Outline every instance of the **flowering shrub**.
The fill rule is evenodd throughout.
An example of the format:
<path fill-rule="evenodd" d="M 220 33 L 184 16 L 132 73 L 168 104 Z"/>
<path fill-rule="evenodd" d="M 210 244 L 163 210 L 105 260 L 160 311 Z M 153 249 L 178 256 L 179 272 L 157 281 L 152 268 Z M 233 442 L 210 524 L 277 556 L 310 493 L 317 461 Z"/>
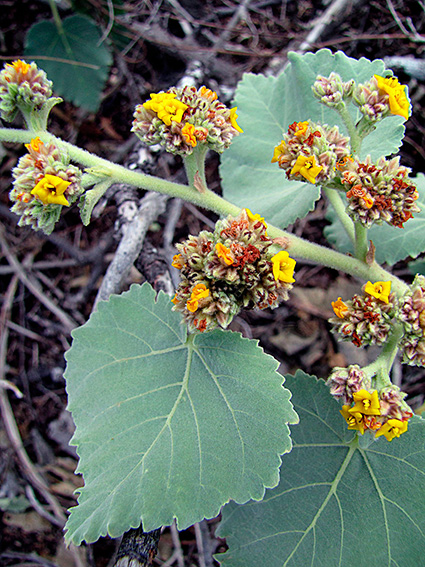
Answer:
<path fill-rule="evenodd" d="M 216 517 L 223 505 L 220 535 L 228 537 L 229 551 L 217 560 L 231 567 L 258 565 L 267 552 L 265 546 L 273 538 L 278 565 L 351 565 L 354 557 L 357 565 L 419 565 L 423 557 L 425 517 L 421 496 L 425 486 L 425 427 L 405 401 L 406 395 L 391 379 L 391 368 L 399 350 L 404 364 L 425 366 L 425 276 L 417 275 L 410 286 L 375 261 L 380 254 L 388 264 L 425 251 L 425 238 L 412 238 L 412 223 L 423 221 L 424 178 L 413 179 L 394 154 L 402 142 L 403 123 L 412 114 L 407 89 L 378 61 L 355 61 L 323 49 L 316 54 L 289 55 L 290 64 L 278 78 L 246 74 L 236 93 L 238 105 L 228 109 L 207 86 L 174 88 L 154 94 L 136 107 L 132 129 L 142 141 L 183 157 L 189 185 L 180 185 L 126 170 L 52 136 L 44 126 L 51 104 L 50 82 L 34 64 L 17 61 L 0 72 L 0 108 L 6 121 L 21 110 L 28 124 L 27 130 L 0 129 L 0 139 L 25 143 L 28 151 L 14 169 L 10 197 L 21 224 L 50 233 L 64 208 L 79 201 L 83 223 L 88 223 L 91 209 L 109 185 L 116 181 L 177 196 L 220 214 L 213 231 L 203 231 L 177 244 L 172 264 L 182 277 L 172 300 L 144 284 L 100 304 L 88 322 L 74 332 L 74 343 L 67 355 L 67 390 L 76 428 L 75 439 L 85 484 L 68 521 L 66 539 L 78 544 L 108 534 L 115 538 L 141 522 L 146 531 L 174 522 L 182 529 L 204 518 Z M 292 287 L 297 284 L 296 259 L 305 259 L 337 269 L 360 279 L 359 290 L 351 299 L 338 297 L 332 303 L 331 330 L 339 340 L 352 342 L 357 347 L 379 346 L 380 352 L 371 364 L 336 367 L 321 381 L 300 371 L 282 381 L 276 362 L 254 342 L 226 329 L 241 309 L 272 309 L 289 300 Z M 330 238 L 340 251 L 303 240 L 282 229 L 311 210 L 322 193 L 327 199 L 331 213 Z M 203 173 L 206 150 L 224 153 L 222 168 L 224 199 L 209 190 Z M 403 236 L 395 252 L 391 244 L 395 232 Z M 364 538 L 364 522 L 374 527 Z"/>

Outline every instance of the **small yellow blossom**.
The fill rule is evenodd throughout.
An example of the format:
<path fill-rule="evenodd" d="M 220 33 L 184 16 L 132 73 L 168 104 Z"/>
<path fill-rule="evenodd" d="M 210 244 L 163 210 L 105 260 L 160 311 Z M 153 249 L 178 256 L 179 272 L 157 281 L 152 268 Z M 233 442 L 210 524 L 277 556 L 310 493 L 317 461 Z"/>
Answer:
<path fill-rule="evenodd" d="M 395 419 L 390 419 L 385 423 L 382 426 L 376 433 L 375 436 L 376 438 L 382 435 L 384 435 L 389 442 L 395 437 L 400 437 L 401 434 L 407 431 L 408 427 L 408 422 L 399 420 L 394 418 Z"/>
<path fill-rule="evenodd" d="M 54 175 L 46 174 L 37 184 L 31 192 L 31 194 L 36 196 L 43 204 L 57 204 L 69 206 L 69 203 L 63 194 L 71 182 L 64 180 L 60 177 Z"/>
<path fill-rule="evenodd" d="M 391 291 L 391 281 L 383 282 L 385 281 L 379 281 L 373 284 L 369 281 L 365 284 L 364 289 L 365 293 L 369 294 L 383 302 L 387 304 L 389 303 L 389 295 Z"/>
<path fill-rule="evenodd" d="M 6 67 L 12 67 L 14 68 L 16 72 L 20 72 L 24 75 L 27 73 L 30 68 L 30 64 L 26 63 L 27 62 L 20 60 L 16 60 L 18 61 L 15 61 L 11 64 L 6 64 Z"/>
<path fill-rule="evenodd" d="M 303 122 L 299 122 L 297 123 L 295 133 L 294 131 L 295 136 L 299 137 L 303 136 L 306 132 L 309 126 L 308 120 Z"/>
<path fill-rule="evenodd" d="M 373 206 L 374 202 L 374 200 L 370 195 L 366 194 L 361 198 L 366 208 L 369 209 Z"/>
<path fill-rule="evenodd" d="M 40 138 L 37 135 L 37 137 L 31 140 L 30 144 L 25 144 L 25 146 L 28 150 L 32 149 L 33 151 L 38 152 L 43 145 L 44 145 Z"/>
<path fill-rule="evenodd" d="M 217 256 L 223 260 L 225 264 L 229 265 L 233 264 L 234 260 L 235 260 L 231 251 L 231 250 L 222 244 L 221 243 L 217 243 L 215 247 L 216 248 Z"/>
<path fill-rule="evenodd" d="M 177 269 L 181 269 L 183 266 L 182 262 L 181 264 L 181 259 L 182 255 L 181 254 L 177 254 L 173 256 L 173 259 L 172 266 Z"/>
<path fill-rule="evenodd" d="M 195 128 L 193 124 L 187 123 L 186 123 L 182 129 L 182 133 L 186 140 L 186 142 L 194 147 L 197 145 L 197 140 L 195 136 Z"/>
<path fill-rule="evenodd" d="M 232 107 L 234 108 L 230 109 L 230 120 L 231 124 L 238 132 L 243 133 L 243 131 L 237 123 L 236 120 L 238 117 L 238 115 L 236 113 L 237 107 Z"/>
<path fill-rule="evenodd" d="M 203 97 L 208 99 L 212 102 L 218 99 L 217 94 L 217 93 L 211 90 L 204 86 L 202 86 L 200 90 L 200 95 Z"/>
<path fill-rule="evenodd" d="M 333 309 L 338 318 L 344 318 L 345 314 L 347 313 L 348 309 L 347 305 L 341 300 L 341 297 L 338 297 L 337 301 L 331 303 Z"/>
<path fill-rule="evenodd" d="M 343 416 L 346 421 L 348 425 L 348 430 L 358 430 L 363 436 L 365 427 L 364 429 L 363 415 L 357 412 L 353 414 L 349 411 L 350 405 L 343 405 L 342 410 L 340 410 L 341 415 Z"/>
<path fill-rule="evenodd" d="M 263 217 L 262 217 L 258 214 L 253 214 L 249 209 L 245 208 L 245 210 L 250 221 L 255 222 L 257 221 L 260 222 L 267 228 L 267 225 Z"/>
<path fill-rule="evenodd" d="M 143 107 L 156 113 L 161 120 L 168 126 L 170 126 L 172 121 L 180 123 L 182 120 L 183 115 L 188 106 L 180 101 L 175 99 L 176 95 L 175 93 L 153 93 L 150 95 L 152 100 L 149 100 L 143 104 Z"/>
<path fill-rule="evenodd" d="M 379 398 L 377 390 L 370 392 L 364 389 L 358 391 L 353 393 L 353 397 L 355 404 L 352 408 L 347 411 L 352 414 L 358 413 L 369 416 L 372 415 L 381 415 Z"/>
<path fill-rule="evenodd" d="M 199 300 L 203 299 L 209 296 L 209 291 L 204 284 L 197 284 L 193 289 L 191 295 L 191 299 L 186 302 L 186 307 L 191 313 L 195 312 L 198 308 Z"/>
<path fill-rule="evenodd" d="M 280 144 L 274 148 L 274 151 L 273 156 L 271 162 L 272 163 L 278 162 L 281 155 L 283 155 L 285 152 L 286 146 L 284 141 L 282 140 Z"/>
<path fill-rule="evenodd" d="M 407 120 L 409 117 L 410 104 L 406 94 L 406 85 L 401 85 L 396 77 L 387 77 L 385 78 L 374 74 L 374 76 L 377 82 L 378 88 L 388 94 L 391 114 L 403 116 Z"/>
<path fill-rule="evenodd" d="M 177 304 L 178 302 L 177 294 L 175 294 L 175 295 L 171 301 L 173 304 Z"/>
<path fill-rule="evenodd" d="M 316 160 L 315 156 L 307 156 L 301 155 L 298 156 L 295 164 L 291 171 L 291 176 L 298 173 L 300 174 L 311 183 L 315 184 L 317 175 L 322 171 L 323 167 L 316 164 Z"/>
<path fill-rule="evenodd" d="M 275 280 L 278 281 L 278 280 L 287 283 L 292 283 L 296 281 L 293 276 L 296 263 L 294 259 L 290 258 L 288 252 L 284 251 L 280 251 L 275 255 L 271 259 L 273 267 L 273 275 Z"/>

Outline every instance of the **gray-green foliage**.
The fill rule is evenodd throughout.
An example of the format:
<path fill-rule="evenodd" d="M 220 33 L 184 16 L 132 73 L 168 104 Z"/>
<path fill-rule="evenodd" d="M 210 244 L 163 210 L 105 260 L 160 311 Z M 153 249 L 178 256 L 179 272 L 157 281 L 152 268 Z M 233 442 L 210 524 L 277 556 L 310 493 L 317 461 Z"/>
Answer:
<path fill-rule="evenodd" d="M 93 541 L 108 533 L 114 538 L 143 521 L 146 532 L 177 519 L 178 527 L 182 529 L 206 517 L 214 517 L 230 498 L 238 502 L 263 498 L 265 487 L 275 487 L 279 480 L 280 455 L 291 450 L 288 423 L 297 423 L 297 417 L 289 400 L 290 392 L 282 387 L 283 377 L 276 372 L 277 362 L 253 342 L 227 330 L 195 335 L 188 342 L 180 314 L 171 311 L 172 305 L 168 296 L 160 292 L 156 301 L 154 291 L 147 283 L 102 303 L 86 324 L 74 332 L 74 342 L 66 357 L 68 363 L 66 374 L 69 404 L 76 426 L 74 441 L 80 457 L 79 472 L 83 473 L 85 485 L 81 490 L 78 507 L 72 508 L 67 525 L 67 539 L 77 544 L 83 540 Z"/>
<path fill-rule="evenodd" d="M 294 447 L 291 453 L 284 457 L 279 487 L 266 492 L 263 502 L 251 502 L 243 506 L 232 504 L 225 507 L 219 535 L 228 539 L 229 551 L 216 557 L 224 567 L 256 567 L 261 564 L 270 567 L 354 567 L 417 567 L 424 563 L 425 551 L 425 421 L 418 417 L 411 418 L 407 433 L 389 442 L 382 437 L 375 441 L 365 435 L 358 444 L 355 433 L 347 430 L 346 422 L 339 413 L 340 405 L 331 396 L 324 382 L 299 371 L 292 377 L 288 376 L 286 383 L 293 393 L 292 401 L 300 417 L 301 426 L 294 428 L 292 435 Z"/>
<path fill-rule="evenodd" d="M 394 227 L 384 223 L 381 225 L 374 225 L 368 232 L 368 239 L 374 243 L 376 250 L 376 260 L 380 263 L 386 262 L 387 264 L 392 265 L 399 261 L 404 259 L 409 256 L 415 258 L 425 250 L 425 232 L 424 228 L 425 216 L 425 174 L 419 174 L 413 181 L 418 189 L 419 197 L 417 203 L 421 209 L 421 213 L 415 213 L 414 217 L 410 219 L 404 224 L 403 228 Z M 340 221 L 337 217 L 333 209 L 329 208 L 327 212 L 327 217 L 331 222 L 330 226 L 325 227 L 324 233 L 328 240 L 333 244 L 342 252 L 354 253 L 352 244 Z"/>
<path fill-rule="evenodd" d="M 27 58 L 34 61 L 46 72 L 48 77 L 54 84 L 54 92 L 60 95 L 66 100 L 89 111 L 96 111 L 100 105 L 101 96 L 108 74 L 109 67 L 112 62 L 112 56 L 106 42 L 100 43 L 101 31 L 94 21 L 85 16 L 74 15 L 66 18 L 62 21 L 63 34 L 57 27 L 53 21 L 42 21 L 33 25 L 27 33 L 24 53 Z"/>
<path fill-rule="evenodd" d="M 289 64 L 278 77 L 249 74 L 245 74 L 236 91 L 235 102 L 238 108 L 239 122 L 244 131 L 233 143 L 222 159 L 221 173 L 225 198 L 238 205 L 248 207 L 254 212 L 265 216 L 268 221 L 281 228 L 304 216 L 313 209 L 319 196 L 319 188 L 310 184 L 287 180 L 284 172 L 271 162 L 274 147 L 280 143 L 283 134 L 294 121 L 311 120 L 332 126 L 338 125 L 342 133 L 347 134 L 345 127 L 336 111 L 323 105 L 313 96 L 311 88 L 318 74 L 327 76 L 333 71 L 340 74 L 345 82 L 353 78 L 358 82 L 367 82 L 374 74 L 383 75 L 385 66 L 382 60 L 370 61 L 364 58 L 355 60 L 340 52 L 332 54 L 328 49 L 302 55 L 292 53 L 288 54 Z M 370 154 L 373 159 L 396 152 L 399 148 L 404 134 L 403 117 L 392 116 L 379 123 L 375 131 L 364 140 L 360 157 Z M 355 123 L 362 117 L 356 106 L 349 105 Z"/>

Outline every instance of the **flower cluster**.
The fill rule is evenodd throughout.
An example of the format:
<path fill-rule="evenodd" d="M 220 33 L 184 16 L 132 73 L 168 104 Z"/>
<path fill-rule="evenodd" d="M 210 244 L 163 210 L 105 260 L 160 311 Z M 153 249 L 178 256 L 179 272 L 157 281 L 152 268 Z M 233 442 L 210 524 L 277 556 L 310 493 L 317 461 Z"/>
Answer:
<path fill-rule="evenodd" d="M 11 210 L 20 216 L 19 226 L 30 225 L 36 230 L 41 229 L 47 234 L 51 233 L 55 224 L 59 218 L 62 207 L 71 205 L 83 191 L 80 184 L 81 172 L 78 168 L 70 164 L 66 152 L 53 143 L 44 144 L 38 136 L 25 146 L 29 152 L 21 158 L 12 172 L 14 179 L 13 188 L 10 192 L 9 196 L 14 203 Z"/>
<path fill-rule="evenodd" d="M 238 312 L 243 308 L 257 308 L 261 309 L 277 307 L 280 301 L 288 299 L 288 292 L 292 287 L 295 262 L 284 250 L 274 254 L 269 250 L 273 242 L 267 235 L 265 221 L 258 215 L 254 215 L 247 209 L 243 209 L 238 217 L 234 218 L 230 216 L 217 222 L 214 232 L 203 231 L 197 236 L 191 236 L 184 242 L 176 245 L 179 253 L 174 256 L 172 265 L 181 271 L 181 280 L 173 300 L 175 310 L 182 312 L 190 330 L 207 331 L 219 326 L 226 328 Z"/>
<path fill-rule="evenodd" d="M 280 168 L 285 170 L 288 179 L 306 181 L 313 184 L 317 181 L 324 183 L 334 178 L 336 174 L 335 169 L 337 162 L 350 155 L 349 146 L 349 139 L 341 134 L 337 126 L 331 128 L 326 125 L 322 126 L 309 120 L 302 122 L 295 122 L 290 125 L 280 144 L 275 147 L 271 163 L 277 162 Z"/>
<path fill-rule="evenodd" d="M 404 335 L 401 342 L 401 346 L 403 351 L 403 362 L 410 365 L 425 366 L 425 277 L 417 274 L 410 289 L 400 301 L 400 307 L 398 317 L 402 322 L 404 327 Z"/>
<path fill-rule="evenodd" d="M 384 221 L 393 226 L 402 228 L 404 223 L 421 210 L 416 203 L 418 196 L 417 189 L 408 176 L 410 169 L 399 165 L 399 156 L 388 160 L 382 157 L 373 165 L 369 155 L 365 160 L 361 161 L 354 159 L 348 160 L 338 166 L 341 176 L 342 185 L 346 186 L 348 203 L 347 212 L 351 218 L 368 228 L 374 223 L 380 224 Z"/>
<path fill-rule="evenodd" d="M 369 345 L 381 345 L 385 343 L 393 325 L 393 319 L 396 313 L 397 302 L 395 294 L 390 292 L 391 288 L 391 282 L 368 282 L 362 287 L 363 295 L 356 295 L 350 300 L 344 302 L 340 298 L 331 304 L 336 315 L 328 320 L 333 325 L 332 332 L 339 334 L 342 340 L 352 342 L 358 347 L 363 347 Z"/>
<path fill-rule="evenodd" d="M 360 84 L 354 89 L 353 96 L 353 102 L 358 106 L 363 115 L 369 122 L 373 123 L 378 121 L 390 114 L 403 116 L 407 121 L 410 111 L 410 103 L 407 94 L 405 85 L 401 85 L 396 77 L 382 77 L 375 74 L 370 81 L 364 84 Z"/>
<path fill-rule="evenodd" d="M 52 82 L 48 80 L 44 71 L 38 68 L 35 63 L 27 63 L 21 60 L 17 60 L 10 64 L 6 64 L 0 74 L 0 117 L 6 121 L 12 121 L 20 108 L 27 111 L 34 109 L 39 110 L 52 95 Z"/>
<path fill-rule="evenodd" d="M 352 365 L 347 368 L 335 367 L 327 381 L 331 393 L 337 400 L 341 399 L 344 404 L 340 412 L 348 424 L 348 429 L 359 431 L 361 435 L 367 430 L 374 431 L 376 439 L 383 435 L 389 441 L 407 431 L 408 421 L 413 415 L 411 410 L 404 400 L 406 395 L 397 386 L 390 384 L 378 390 L 372 388 L 372 381 L 358 365 Z"/>
<path fill-rule="evenodd" d="M 339 74 L 332 71 L 328 78 L 320 75 L 317 77 L 312 89 L 314 96 L 319 99 L 319 101 L 329 107 L 340 107 L 347 99 L 351 98 L 355 84 L 354 78 L 347 82 L 343 82 Z"/>
<path fill-rule="evenodd" d="M 198 89 L 187 86 L 183 88 L 172 87 L 166 92 L 150 94 L 151 99 L 144 103 L 137 106 L 135 111 L 132 131 L 144 142 L 150 145 L 159 144 L 169 152 L 184 156 L 190 155 L 198 144 L 215 151 L 221 153 L 231 144 L 233 137 L 242 131 L 237 122 L 236 107 L 229 109 L 217 99 L 217 94 L 204 86 Z"/>

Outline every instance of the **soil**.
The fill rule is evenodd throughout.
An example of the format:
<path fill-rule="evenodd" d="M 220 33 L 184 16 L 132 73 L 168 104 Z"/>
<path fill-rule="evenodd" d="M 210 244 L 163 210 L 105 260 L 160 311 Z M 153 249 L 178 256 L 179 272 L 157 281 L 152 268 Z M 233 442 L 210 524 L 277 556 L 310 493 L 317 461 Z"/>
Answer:
<path fill-rule="evenodd" d="M 4 307 L 11 293 L 13 297 L 10 311 L 3 307 L 0 322 L 8 331 L 4 376 L 24 394 L 21 400 L 9 392 L 12 415 L 33 468 L 42 476 L 64 511 L 75 504 L 74 490 L 82 484 L 79 476 L 73 474 L 77 463 L 75 451 L 68 444 L 74 426 L 66 409 L 63 354 L 70 347 L 71 337 L 50 307 L 40 303 L 33 289 L 18 278 L 13 296 L 13 280 L 17 263 L 43 295 L 80 325 L 88 319 L 100 282 L 117 244 L 115 224 L 117 216 L 115 200 L 105 201 L 102 215 L 83 228 L 77 209 L 71 208 L 62 217 L 51 237 L 16 226 L 16 217 L 10 213 L 8 195 L 11 185 L 11 171 L 24 151 L 21 145 L 5 144 L 0 159 L 0 237 L 3 252 L 0 256 L 0 292 Z M 52 110 L 51 131 L 65 139 L 107 158 L 125 163 L 134 149 L 130 130 L 134 106 L 153 93 L 177 83 L 196 59 L 200 61 L 201 81 L 227 98 L 244 72 L 263 73 L 278 61 L 283 65 L 288 49 L 298 49 L 331 3 L 307 0 L 294 2 L 266 0 L 238 2 L 225 0 L 138 1 L 124 2 L 114 1 L 117 20 L 109 38 L 115 56 L 98 112 L 88 113 L 66 101 Z M 401 83 L 408 85 L 413 107 L 401 152 L 401 161 L 415 173 L 425 171 L 425 52 L 425 11 L 422 2 L 411 0 L 347 1 L 340 16 L 310 45 L 311 52 L 327 46 L 332 51 L 340 49 L 353 58 L 416 58 L 419 68 L 393 67 Z M 301 263 L 292 299 L 272 312 L 246 312 L 237 317 L 231 328 L 260 341 L 261 345 L 281 363 L 281 372 L 292 372 L 299 368 L 325 378 L 332 366 L 342 366 L 362 356 L 352 345 L 342 348 L 329 332 L 330 300 L 358 287 L 342 273 Z M 4 414 L 0 430 L 0 562 L 4 567 L 23 565 L 67 566 L 77 564 L 72 551 L 64 549 L 62 529 L 42 512 L 50 509 L 42 489 L 38 491 L 12 445 Z M 48 4 L 26 0 L 2 0 L 1 9 L 0 56 L 5 62 L 22 57 L 26 34 L 34 23 L 52 16 Z M 184 565 L 202 565 L 194 527 L 180 534 L 180 545 L 168 528 L 162 534 L 155 565 L 163 565 L 181 545 Z M 209 227 L 216 217 L 184 205 L 174 233 L 174 242 Z M 58 3 L 61 18 L 82 9 L 105 30 L 110 22 L 107 0 L 76 1 Z M 111 565 L 118 541 L 105 538 L 81 550 L 81 566 L 100 567 Z M 301 237 L 326 244 L 323 237 L 325 203 L 320 201 L 315 211 L 289 228 Z M 413 408 L 423 406 L 425 391 L 425 374 L 421 369 L 408 367 L 403 376 L 403 387 Z M 184 179 L 180 160 L 156 156 L 155 173 L 176 180 Z M 157 220 L 148 233 L 147 244 L 162 253 L 168 208 Z M 208 159 L 207 175 L 211 186 L 220 193 L 216 156 Z M 393 272 L 411 282 L 412 277 L 407 260 L 395 266 Z M 216 551 L 224 551 L 226 543 L 213 537 L 217 519 L 207 523 Z M 127 283 L 143 281 L 144 277 L 135 267 Z M 186 44 L 188 25 L 192 32 L 190 50 Z"/>

